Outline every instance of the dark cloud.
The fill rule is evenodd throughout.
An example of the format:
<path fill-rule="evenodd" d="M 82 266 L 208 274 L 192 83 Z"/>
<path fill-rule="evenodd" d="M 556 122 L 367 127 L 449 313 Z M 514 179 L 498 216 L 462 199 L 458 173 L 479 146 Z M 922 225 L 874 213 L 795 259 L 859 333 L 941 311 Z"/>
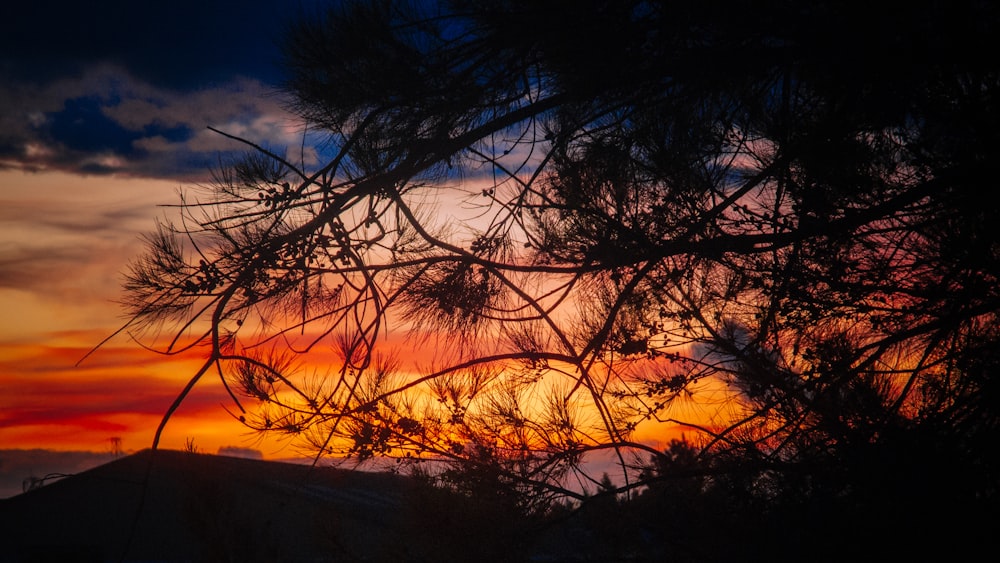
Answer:
<path fill-rule="evenodd" d="M 57 247 L 46 248 L 43 252 L 18 246 L 2 245 L 0 249 L 0 289 L 6 288 L 23 289 L 29 290 L 37 288 L 48 289 L 58 285 L 59 281 L 65 274 L 65 264 L 77 262 L 87 257 L 84 253 L 73 250 Z"/>
<path fill-rule="evenodd" d="M 257 81 L 246 79 L 195 91 L 180 93 L 154 87 L 115 67 L 96 66 L 87 69 L 83 75 L 42 86 L 13 85 L 0 81 L 0 167 L 37 171 L 58 170 L 87 175 L 118 174 L 128 176 L 199 181 L 209 178 L 209 168 L 231 153 L 241 153 L 248 148 L 207 129 L 213 127 L 271 146 L 300 146 L 293 116 L 285 112 L 277 93 Z"/>
<path fill-rule="evenodd" d="M 89 175 L 119 175 L 203 181 L 221 153 L 244 148 L 206 136 L 207 126 L 218 127 L 258 142 L 298 145 L 281 126 L 290 120 L 276 93 L 282 77 L 277 43 L 290 22 L 316 9 L 317 0 L 286 2 L 255 0 L 236 3 L 213 0 L 174 0 L 170 2 L 135 2 L 130 0 L 93 3 L 18 2 L 6 8 L 0 27 L 0 169 L 59 170 Z"/>

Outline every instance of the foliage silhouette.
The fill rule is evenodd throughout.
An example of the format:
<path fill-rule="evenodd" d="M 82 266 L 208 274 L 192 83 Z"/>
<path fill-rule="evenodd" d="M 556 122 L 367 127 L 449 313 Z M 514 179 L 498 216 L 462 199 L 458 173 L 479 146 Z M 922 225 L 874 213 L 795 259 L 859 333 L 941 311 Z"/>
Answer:
<path fill-rule="evenodd" d="M 298 438 L 321 454 L 454 462 L 543 505 L 596 489 L 602 472 L 585 463 L 596 453 L 611 452 L 623 477 L 618 493 L 665 494 L 658 484 L 676 469 L 686 485 L 669 496 L 738 499 L 746 514 L 770 505 L 789 511 L 828 500 L 845 516 L 908 499 L 961 510 L 996 509 L 997 363 L 1000 255 L 992 174 L 1000 139 L 1000 72 L 982 53 L 996 52 L 997 9 L 983 2 L 866 6 L 862 13 L 831 2 L 495 2 L 343 2 L 289 30 L 285 47 L 289 105 L 327 144 L 318 165 L 249 143 L 247 158 L 222 166 L 204 193 L 182 201 L 183 223 L 162 225 L 149 239 L 149 252 L 134 262 L 125 287 L 129 334 L 166 354 L 203 345 L 207 359 L 170 411 L 211 371 L 233 394 L 235 415 L 253 429 Z M 386 335 L 402 331 L 436 354 L 420 366 L 377 351 Z M 661 451 L 635 437 L 656 426 L 685 433 L 691 445 Z M 310 355 L 333 348 L 340 359 L 324 373 L 306 363 Z"/>

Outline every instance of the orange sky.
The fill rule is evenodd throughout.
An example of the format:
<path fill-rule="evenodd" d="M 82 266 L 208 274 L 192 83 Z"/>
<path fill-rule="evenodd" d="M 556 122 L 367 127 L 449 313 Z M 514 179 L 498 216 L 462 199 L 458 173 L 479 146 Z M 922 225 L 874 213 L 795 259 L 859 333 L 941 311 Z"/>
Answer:
<path fill-rule="evenodd" d="M 197 364 L 198 358 L 161 357 L 141 349 L 125 336 L 116 337 L 80 365 L 76 365 L 89 350 L 115 331 L 124 320 L 116 303 L 121 276 L 127 264 L 143 248 L 139 236 L 153 227 L 154 219 L 168 211 L 156 205 L 176 202 L 177 182 L 105 177 L 83 177 L 59 172 L 29 173 L 7 170 L 0 173 L 0 337 L 0 448 L 41 448 L 59 450 L 109 450 L 111 437 L 120 437 L 125 451 L 149 448 L 156 425 Z M 221 446 L 255 446 L 255 439 L 220 406 L 228 400 L 223 388 L 206 379 L 169 424 L 162 445 L 180 449 L 189 438 L 203 451 L 215 452 Z M 268 453 L 282 455 L 274 445 Z"/>
<path fill-rule="evenodd" d="M 143 350 L 124 334 L 112 339 L 79 366 L 80 359 L 126 322 L 118 305 L 122 275 L 130 261 L 144 250 L 141 235 L 155 229 L 155 220 L 177 210 L 158 206 L 178 204 L 177 190 L 189 187 L 180 180 L 152 180 L 147 178 L 209 178 L 209 166 L 248 148 L 207 129 L 206 125 L 272 148 L 288 147 L 290 159 L 308 166 L 320 158 L 322 134 L 314 138 L 284 108 L 263 73 L 229 72 L 212 65 L 228 66 L 235 61 L 222 59 L 189 77 L 202 58 L 178 55 L 182 74 L 162 74 L 145 65 L 133 69 L 125 59 L 90 53 L 94 58 L 63 69 L 65 49 L 56 49 L 59 58 L 50 70 L 33 62 L 25 68 L 45 75 L 29 81 L 0 80 L 0 122 L 6 139 L 0 145 L 0 449 L 25 448 L 108 451 L 112 438 L 119 438 L 125 452 L 149 448 L 162 416 L 200 364 L 198 357 L 163 357 Z M 255 447 L 268 458 L 296 455 L 283 443 L 261 443 L 223 409 L 231 402 L 215 376 L 206 376 L 169 423 L 160 446 L 182 449 L 189 439 L 202 451 L 215 452 L 222 446 Z M 434 216 L 448 224 L 452 213 L 464 219 L 479 215 L 482 189 L 465 178 L 466 192 L 447 191 L 447 205 L 435 209 Z M 130 41 L 114 43 L 129 55 L 142 51 L 157 57 L 164 53 L 160 43 Z M 270 25 L 276 20 L 268 9 L 253 11 L 247 13 Z M 51 23 L 77 30 L 79 22 L 56 19 Z M 252 67 L 262 59 L 241 48 Z M 107 22 L 100 18 L 89 23 L 97 27 Z M 431 342 L 420 354 L 435 352 Z M 508 158 L 527 158 L 515 150 Z M 206 50 L 192 44 L 178 48 Z"/>
<path fill-rule="evenodd" d="M 124 320 L 116 302 L 123 270 L 143 250 L 140 236 L 154 227 L 154 219 L 169 214 L 170 209 L 157 206 L 176 203 L 179 182 L 107 177 L 85 177 L 59 172 L 33 173 L 0 170 L 0 308 L 3 312 L 0 341 L 0 449 L 23 448 L 106 451 L 117 436 L 125 452 L 149 447 L 162 416 L 201 362 L 196 350 L 184 357 L 165 357 L 144 350 L 124 335 L 113 338 L 79 365 L 87 352 L 120 327 Z M 223 407 L 232 403 L 215 376 L 206 375 L 169 423 L 160 447 L 183 448 L 189 439 L 202 451 L 213 452 L 224 446 L 258 448 L 267 457 L 290 457 L 301 452 L 284 442 L 263 442 L 232 418 Z M 664 429 L 645 433 L 644 438 L 659 438 Z"/>

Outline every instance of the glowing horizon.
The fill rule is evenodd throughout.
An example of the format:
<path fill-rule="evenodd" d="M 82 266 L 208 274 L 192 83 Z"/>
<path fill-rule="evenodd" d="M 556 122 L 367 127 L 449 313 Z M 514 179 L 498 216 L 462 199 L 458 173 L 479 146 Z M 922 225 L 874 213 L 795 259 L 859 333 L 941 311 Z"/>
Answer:
<path fill-rule="evenodd" d="M 142 248 L 141 234 L 148 231 L 164 210 L 157 205 L 172 202 L 179 183 L 172 181 L 99 176 L 86 177 L 62 172 L 27 172 L 0 170 L 0 184 L 5 185 L 0 213 L 0 238 L 7 272 L 0 282 L 0 307 L 6 320 L 0 326 L 0 386 L 6 391 L 0 399 L 0 449 L 35 448 L 58 450 L 106 450 L 112 437 L 121 437 L 124 450 L 139 450 L 151 446 L 153 432 L 170 403 L 189 376 L 185 373 L 198 358 L 159 356 L 144 350 L 121 334 L 81 362 L 88 353 L 123 324 L 122 311 L 114 301 L 119 297 L 121 275 L 128 263 Z M 206 451 L 215 452 L 219 447 L 242 443 L 229 432 L 238 425 L 219 405 L 226 393 L 205 386 L 192 396 L 169 426 L 162 445 L 181 448 L 189 437 Z"/>
<path fill-rule="evenodd" d="M 0 325 L 0 384 L 6 391 L 0 402 L 0 448 L 107 451 L 113 438 L 120 438 L 123 451 L 149 448 L 164 413 L 203 361 L 198 347 L 178 356 L 160 355 L 144 349 L 125 334 L 118 334 L 88 356 L 91 351 L 124 324 L 123 310 L 119 306 L 121 275 L 143 248 L 141 235 L 153 229 L 156 219 L 170 212 L 159 206 L 176 203 L 177 181 L 104 176 L 83 176 L 62 172 L 0 171 L 0 183 L 8 187 L 0 201 L 0 238 L 5 241 L 6 263 L 19 265 L 0 280 L 0 307 L 7 321 Z M 288 455 L 288 442 L 254 434 L 231 415 L 232 401 L 214 373 L 200 382 L 167 424 L 160 446 L 182 450 L 190 439 L 202 451 L 213 453 L 225 446 L 257 448 L 267 457 Z M 385 342 L 384 352 L 406 354 L 408 364 L 429 364 L 436 351 L 397 334 Z M 660 445 L 681 434 L 662 427 L 638 433 L 636 438 Z M 308 365 L 331 365 L 336 359 L 330 350 L 318 350 L 307 358 Z"/>

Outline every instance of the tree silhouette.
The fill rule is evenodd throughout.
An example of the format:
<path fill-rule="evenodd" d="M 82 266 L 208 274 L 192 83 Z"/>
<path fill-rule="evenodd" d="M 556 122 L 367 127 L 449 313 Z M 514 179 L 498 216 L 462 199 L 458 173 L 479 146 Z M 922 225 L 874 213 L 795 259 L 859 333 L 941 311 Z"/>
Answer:
<path fill-rule="evenodd" d="M 535 499 L 578 497 L 601 482 L 584 461 L 596 452 L 612 452 L 626 478 L 619 493 L 656 483 L 669 463 L 677 448 L 664 452 L 634 438 L 641 424 L 684 430 L 713 486 L 732 485 L 760 499 L 842 493 L 877 484 L 874 460 L 952 457 L 957 465 L 940 476 L 962 481 L 964 500 L 995 497 L 996 460 L 986 445 L 997 436 L 997 320 L 1000 266 L 992 160 L 1000 147 L 997 65 L 978 55 L 995 51 L 997 12 L 985 3 L 867 6 L 863 14 L 828 2 L 455 2 L 344 2 L 288 31 L 285 48 L 291 108 L 326 139 L 319 163 L 249 143 L 247 157 L 220 167 L 211 186 L 182 202 L 183 220 L 150 234 L 148 252 L 133 263 L 124 289 L 131 320 L 123 329 L 166 355 L 203 346 L 207 357 L 163 422 L 203 376 L 213 373 L 232 393 L 235 414 L 252 429 L 299 438 L 319 454 L 445 460 Z M 382 351 L 386 335 L 401 332 L 435 354 L 421 363 Z M 324 370 L 307 360 L 332 348 L 339 359 Z"/>

